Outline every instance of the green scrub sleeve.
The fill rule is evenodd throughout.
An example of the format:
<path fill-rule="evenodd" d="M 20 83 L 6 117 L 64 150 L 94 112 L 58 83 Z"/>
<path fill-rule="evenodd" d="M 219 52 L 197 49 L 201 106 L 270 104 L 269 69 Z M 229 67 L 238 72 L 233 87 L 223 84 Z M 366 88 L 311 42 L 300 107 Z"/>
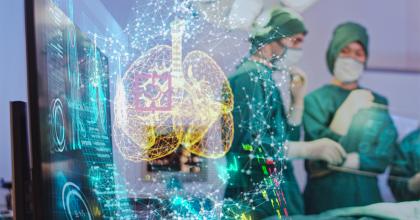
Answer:
<path fill-rule="evenodd" d="M 397 144 L 396 142 L 398 135 L 397 131 L 391 117 L 387 111 L 381 111 L 376 113 L 380 119 L 379 122 L 379 130 L 376 126 L 368 127 L 369 128 L 361 137 L 353 137 L 356 138 L 360 138 L 359 147 L 358 151 L 360 156 L 360 169 L 362 170 L 383 173 L 387 167 L 391 162 L 395 152 Z M 365 133 L 369 133 L 369 131 L 375 131 L 377 137 L 372 137 Z M 364 121 L 369 124 L 368 120 L 364 120 L 363 121 L 363 117 L 361 123 Z"/>
<path fill-rule="evenodd" d="M 403 177 L 410 178 L 416 174 L 420 170 L 416 170 L 416 164 L 420 159 L 420 130 L 413 133 L 406 137 L 401 143 L 397 149 L 391 167 L 390 175 L 398 176 Z M 420 199 L 420 194 L 416 195 L 408 190 L 408 181 L 401 180 L 397 180 L 389 179 L 388 183 L 397 201 L 405 201 L 416 200 Z"/>
<path fill-rule="evenodd" d="M 285 120 L 282 119 L 279 114 L 275 114 L 275 109 L 270 106 L 273 103 L 267 103 L 268 97 L 264 97 L 272 94 L 269 92 L 265 91 L 265 87 L 256 81 L 251 80 L 251 77 L 245 75 L 237 78 L 234 83 L 236 86 L 233 88 L 235 96 L 236 109 L 234 109 L 234 117 L 237 116 L 237 121 L 240 125 L 239 129 L 243 132 L 242 137 L 244 144 L 250 144 L 256 146 L 261 146 L 265 152 L 270 155 L 277 155 L 282 152 L 281 150 L 286 138 L 286 127 Z"/>
<path fill-rule="evenodd" d="M 303 119 L 303 122 L 305 130 L 305 139 L 308 141 L 315 140 L 321 138 L 329 138 L 337 142 L 339 142 L 342 136 L 334 132 L 328 127 L 325 125 L 329 125 L 331 119 L 327 117 L 328 113 L 323 112 L 324 108 L 322 107 L 323 103 L 320 102 L 313 97 L 305 97 L 305 107 Z"/>

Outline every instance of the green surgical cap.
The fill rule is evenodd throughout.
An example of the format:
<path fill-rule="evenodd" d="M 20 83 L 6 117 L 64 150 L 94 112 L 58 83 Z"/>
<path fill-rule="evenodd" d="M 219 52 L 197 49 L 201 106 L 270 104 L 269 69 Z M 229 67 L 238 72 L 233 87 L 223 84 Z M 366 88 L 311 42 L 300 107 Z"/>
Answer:
<path fill-rule="evenodd" d="M 269 12 L 267 18 L 268 22 L 261 22 L 266 24 L 255 24 L 252 30 L 252 34 L 249 40 L 252 46 L 251 50 L 251 54 L 255 53 L 258 49 L 264 45 L 280 39 L 285 38 L 301 33 L 306 34 L 307 30 L 304 24 L 301 16 L 295 12 L 288 9 L 280 8 L 275 8 Z M 264 17 L 264 15 L 261 16 Z"/>
<path fill-rule="evenodd" d="M 334 68 L 335 62 L 341 51 L 344 48 L 349 44 L 353 42 L 359 42 L 364 49 L 367 57 L 368 57 L 368 49 L 369 37 L 367 31 L 364 27 L 356 23 L 348 22 L 338 26 L 335 30 L 327 52 L 327 62 L 329 70 L 332 75 Z"/>

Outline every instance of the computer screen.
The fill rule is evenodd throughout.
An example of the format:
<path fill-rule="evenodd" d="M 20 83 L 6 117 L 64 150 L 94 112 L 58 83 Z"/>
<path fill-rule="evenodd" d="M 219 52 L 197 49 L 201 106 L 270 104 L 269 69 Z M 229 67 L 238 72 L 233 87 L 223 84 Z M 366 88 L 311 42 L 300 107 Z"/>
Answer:
<path fill-rule="evenodd" d="M 115 167 L 113 160 L 110 97 L 110 75 L 108 56 L 101 51 L 96 41 L 96 36 L 89 37 L 89 33 L 83 33 L 74 22 L 74 4 L 70 1 L 35 1 L 35 15 L 40 12 L 45 12 L 36 17 L 38 24 L 36 31 L 37 42 L 36 47 L 37 52 L 38 84 L 38 102 L 40 118 L 39 124 L 40 152 L 40 158 L 34 158 L 35 162 L 42 162 L 42 202 L 44 215 L 49 219 L 93 219 L 100 216 L 106 218 L 128 215 L 125 211 L 130 211 L 126 195 L 120 195 L 119 192 L 125 193 L 115 183 Z"/>
<path fill-rule="evenodd" d="M 121 27 L 100 1 L 58 0 L 35 0 L 26 2 L 26 26 L 27 30 L 29 103 L 33 168 L 35 215 L 40 219 L 152 219 L 203 216 L 214 218 L 220 216 L 226 177 L 225 156 L 233 140 L 232 94 L 224 71 L 208 53 L 198 50 L 183 54 L 184 48 L 192 49 L 190 45 L 184 45 L 187 36 L 186 29 L 191 27 L 185 17 L 170 15 L 164 25 L 166 29 L 161 38 L 138 36 Z M 141 45 L 141 49 L 134 52 L 136 46 Z M 151 19 L 150 26 L 155 25 Z"/>

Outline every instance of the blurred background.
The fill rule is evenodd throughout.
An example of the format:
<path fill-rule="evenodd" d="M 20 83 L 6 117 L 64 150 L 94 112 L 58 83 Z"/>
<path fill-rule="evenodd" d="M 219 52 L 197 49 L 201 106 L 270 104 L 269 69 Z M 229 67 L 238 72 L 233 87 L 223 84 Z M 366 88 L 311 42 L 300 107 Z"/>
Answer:
<path fill-rule="evenodd" d="M 304 56 L 300 66 L 307 72 L 309 80 L 309 92 L 329 82 L 330 78 L 325 61 L 325 54 L 333 29 L 339 24 L 346 21 L 356 21 L 367 27 L 370 35 L 370 53 L 368 69 L 362 80 L 361 84 L 387 97 L 390 103 L 390 110 L 398 127 L 400 138 L 417 127 L 420 119 L 420 12 L 420 0 L 321 0 L 303 14 L 309 33 L 306 38 L 304 49 Z M 16 100 L 27 101 L 26 78 L 26 63 L 24 17 L 24 0 L 0 0 L 0 178 L 11 181 L 11 161 L 9 115 L 9 101 Z M 129 13 L 138 2 L 131 0 L 118 1 L 112 0 L 101 0 L 102 4 L 112 15 L 122 28 L 126 27 L 133 17 Z M 217 62 L 221 62 L 226 74 L 231 73 L 238 59 L 249 51 L 245 33 L 238 33 L 237 43 L 241 43 L 236 49 L 237 56 L 230 60 L 225 57 L 217 57 L 217 53 L 212 54 Z M 302 167 L 302 161 L 297 161 L 295 171 L 302 188 L 304 186 L 306 176 Z M 393 199 L 382 177 L 380 180 L 382 193 L 386 201 L 392 201 Z M 5 207 L 5 200 L 6 190 L 0 189 L 0 210 Z M 198 48 L 207 46 L 197 44 Z"/>

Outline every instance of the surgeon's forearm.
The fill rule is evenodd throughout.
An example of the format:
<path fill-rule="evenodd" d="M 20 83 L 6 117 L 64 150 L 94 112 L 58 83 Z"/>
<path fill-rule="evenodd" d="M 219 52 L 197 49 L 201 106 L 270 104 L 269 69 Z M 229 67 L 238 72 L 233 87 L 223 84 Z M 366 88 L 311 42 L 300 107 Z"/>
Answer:
<path fill-rule="evenodd" d="M 305 158 L 304 150 L 306 143 L 307 142 L 300 142 L 289 141 L 286 145 L 286 149 L 287 155 L 289 159 L 294 159 Z"/>

